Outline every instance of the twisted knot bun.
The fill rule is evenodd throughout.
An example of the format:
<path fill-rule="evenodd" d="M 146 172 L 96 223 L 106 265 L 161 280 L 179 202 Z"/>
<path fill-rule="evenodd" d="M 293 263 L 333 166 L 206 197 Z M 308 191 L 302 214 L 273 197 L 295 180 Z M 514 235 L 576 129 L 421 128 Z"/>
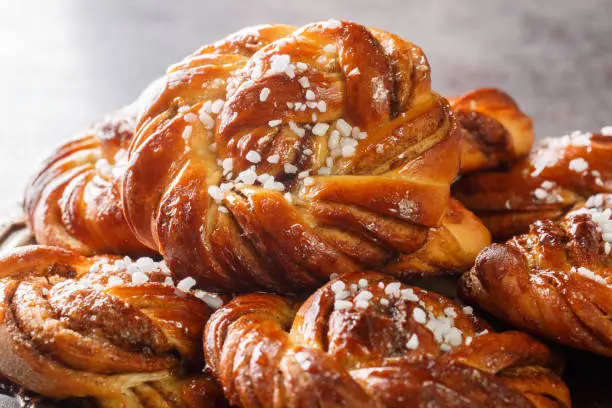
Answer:
<path fill-rule="evenodd" d="M 372 266 L 397 275 L 459 271 L 469 267 L 480 249 L 489 243 L 489 233 L 474 216 L 450 197 L 449 186 L 459 171 L 461 134 L 447 101 L 430 90 L 430 67 L 420 48 L 389 33 L 346 22 L 330 21 L 296 28 L 278 25 L 250 28 L 202 49 L 170 69 L 165 86 L 150 102 L 137 127 L 123 189 L 126 217 L 140 241 L 163 254 L 172 270 L 180 276 L 194 276 L 202 286 L 240 291 L 260 287 L 278 291 L 297 291 L 316 287 L 334 272 L 345 273 Z"/>
<path fill-rule="evenodd" d="M 460 200 L 467 208 L 474 211 L 489 229 L 495 238 L 505 238 L 527 232 L 531 224 L 538 220 L 558 218 L 594 193 L 612 193 L 612 136 L 601 134 L 582 133 L 578 131 L 559 138 L 549 138 L 542 141 L 540 146 L 526 158 L 507 170 L 502 169 L 466 175 L 453 186 L 453 196 Z"/>
<path fill-rule="evenodd" d="M 0 374 L 25 388 L 52 398 L 93 397 L 103 407 L 166 407 L 170 404 L 177 407 L 204 406 L 189 404 L 204 393 L 214 400 L 214 385 L 206 378 L 189 376 L 202 368 L 201 339 L 203 327 L 211 312 L 207 305 L 192 294 L 181 292 L 168 283 L 168 270 L 148 258 L 142 258 L 135 262 L 120 258 L 88 258 L 57 248 L 38 246 L 21 247 L 0 260 L 0 346 L 3 352 L 0 362 Z M 203 391 L 194 394 L 194 388 Z"/>
<path fill-rule="evenodd" d="M 461 172 L 464 173 L 511 164 L 525 156 L 531 151 L 534 141 L 533 124 L 531 118 L 522 112 L 514 100 L 507 94 L 500 90 L 492 88 L 481 88 L 455 98 L 448 99 L 461 126 L 462 135 L 461 162 Z"/>
<path fill-rule="evenodd" d="M 571 405 L 567 388 L 551 369 L 555 365 L 549 348 L 520 332 L 490 333 L 486 323 L 474 316 L 469 308 L 463 308 L 445 298 L 418 288 L 405 286 L 388 275 L 371 272 L 362 272 L 342 276 L 319 289 L 301 306 L 288 299 L 268 294 L 254 294 L 239 296 L 213 314 L 206 327 L 204 341 L 206 358 L 232 405 L 245 408 L 262 407 L 348 406 L 353 407 L 465 407 L 484 406 L 507 407 L 567 407 Z"/>
<path fill-rule="evenodd" d="M 473 269 L 462 277 L 460 288 L 462 297 L 479 305 L 496 316 L 507 321 L 520 328 L 561 343 L 608 356 L 612 356 L 612 323 L 609 318 L 612 313 L 612 262 L 610 257 L 612 242 L 612 195 L 599 195 L 592 197 L 586 202 L 586 206 L 572 211 L 558 221 L 545 220 L 534 223 L 527 234 L 513 238 L 504 244 L 494 244 L 480 254 Z"/>
<path fill-rule="evenodd" d="M 127 149 L 132 138 L 136 120 L 135 107 L 128 107 L 107 117 L 87 131 L 84 135 L 62 145 L 47 160 L 27 188 L 24 203 L 29 225 L 38 243 L 62 247 L 86 255 L 92 255 L 98 253 L 116 253 L 143 254 L 151 251 L 137 241 L 124 218 L 120 193 L 120 184 L 121 176 L 127 162 Z"/>

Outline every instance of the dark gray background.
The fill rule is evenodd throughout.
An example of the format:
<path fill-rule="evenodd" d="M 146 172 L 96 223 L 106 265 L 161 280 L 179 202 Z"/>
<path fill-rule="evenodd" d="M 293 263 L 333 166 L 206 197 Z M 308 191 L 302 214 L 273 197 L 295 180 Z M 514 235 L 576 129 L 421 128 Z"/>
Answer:
<path fill-rule="evenodd" d="M 212 42 L 244 26 L 272 22 L 283 22 L 297 25 L 328 18 L 348 19 L 397 33 L 423 47 L 432 64 L 435 89 L 448 95 L 484 86 L 498 86 L 510 92 L 535 119 L 538 136 L 558 135 L 574 129 L 596 130 L 612 122 L 612 0 L 573 0 L 541 1 L 532 0 L 414 1 L 390 0 L 386 1 L 316 0 L 213 1 L 43 0 L 0 0 L 0 153 L 0 211 L 7 211 L 17 200 L 27 179 L 44 156 L 55 146 L 107 112 L 131 101 L 148 82 L 163 73 L 166 67 L 205 43 Z"/>

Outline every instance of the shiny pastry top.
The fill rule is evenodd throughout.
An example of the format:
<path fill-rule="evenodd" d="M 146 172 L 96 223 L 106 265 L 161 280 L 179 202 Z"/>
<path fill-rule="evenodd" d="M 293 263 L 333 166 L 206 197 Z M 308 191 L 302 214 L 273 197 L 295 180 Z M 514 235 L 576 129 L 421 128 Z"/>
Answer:
<path fill-rule="evenodd" d="M 512 164 L 527 155 L 532 150 L 534 139 L 533 124 L 531 118 L 521 111 L 516 102 L 507 94 L 499 89 L 489 88 L 482 88 L 449 100 L 460 125 L 462 133 L 461 152 L 461 173 L 465 173 Z"/>
<path fill-rule="evenodd" d="M 430 67 L 421 49 L 394 35 L 348 22 L 332 20 L 301 27 L 270 25 L 246 29 L 212 45 L 206 46 L 169 70 L 164 88 L 147 104 L 130 151 L 123 192 L 127 220 L 140 241 L 163 254 L 171 269 L 181 276 L 193 275 L 200 284 L 223 289 L 242 290 L 263 287 L 278 291 L 312 289 L 335 272 L 345 273 L 365 267 L 377 267 L 396 274 L 422 274 L 461 270 L 470 266 L 479 250 L 489 242 L 489 233 L 477 219 L 450 197 L 449 186 L 459 170 L 461 133 L 448 102 L 430 89 Z"/>
<path fill-rule="evenodd" d="M 390 276 L 372 272 L 359 272 L 342 276 L 320 288 L 301 306 L 286 298 L 268 294 L 252 294 L 239 296 L 213 314 L 206 327 L 204 341 L 206 358 L 232 406 L 245 408 L 258 407 L 412 407 L 571 407 L 567 388 L 555 373 L 555 360 L 546 346 L 527 335 L 519 332 L 493 333 L 487 324 L 473 315 L 472 311 L 436 294 L 402 284 Z"/>
<path fill-rule="evenodd" d="M 609 318 L 612 312 L 612 195 L 599 194 L 589 198 L 583 206 L 570 212 L 558 221 L 544 220 L 538 221 L 531 226 L 530 233 L 513 238 L 504 244 L 494 244 L 480 254 L 473 269 L 462 277 L 460 289 L 461 296 L 520 328 L 568 345 L 612 357 L 612 323 Z"/>
<path fill-rule="evenodd" d="M 62 145 L 49 157 L 27 188 L 24 201 L 28 223 L 39 244 L 59 246 L 86 255 L 101 253 L 143 254 L 153 252 L 138 241 L 132 233 L 124 218 L 120 193 L 121 176 L 127 164 L 127 150 L 133 136 L 137 113 L 135 106 L 130 106 L 110 115 L 87 131 L 84 135 Z"/>
<path fill-rule="evenodd" d="M 499 169 L 466 175 L 453 186 L 453 195 L 480 217 L 496 238 L 504 238 L 527 232 L 530 224 L 537 220 L 558 218 L 578 203 L 582 202 L 593 193 L 612 193 L 612 128 L 606 127 L 596 134 L 586 133 L 577 131 L 559 138 L 548 138 L 543 140 L 535 151 L 509 169 Z"/>
<path fill-rule="evenodd" d="M 165 265 L 145 257 L 134 261 L 128 258 L 106 257 L 87 258 L 70 251 L 44 246 L 29 246 L 17 249 L 0 259 L 0 347 L 3 351 L 0 360 L 0 376 L 41 395 L 54 398 L 91 397 L 102 406 L 111 408 L 168 407 L 218 407 L 214 402 L 223 400 L 212 380 L 201 375 L 203 364 L 201 344 L 202 331 L 212 309 L 206 302 L 218 306 L 218 300 L 205 292 L 194 292 L 190 281 L 174 284 Z M 202 406 L 203 398 L 210 401 Z"/>

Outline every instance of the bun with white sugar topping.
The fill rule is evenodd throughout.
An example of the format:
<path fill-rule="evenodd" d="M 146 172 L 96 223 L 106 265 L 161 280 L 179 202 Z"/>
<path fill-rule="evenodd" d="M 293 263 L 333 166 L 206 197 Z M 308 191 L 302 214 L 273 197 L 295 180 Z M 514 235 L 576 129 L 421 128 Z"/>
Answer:
<path fill-rule="evenodd" d="M 92 397 L 100 406 L 112 408 L 169 407 L 186 408 L 223 407 L 223 398 L 215 383 L 200 372 L 203 367 L 201 336 L 204 325 L 212 311 L 203 295 L 193 291 L 185 292 L 168 281 L 169 273 L 164 264 L 148 258 L 136 260 L 112 256 L 87 258 L 70 251 L 46 246 L 29 246 L 16 249 L 0 259 L 0 376 L 43 396 L 61 399 L 76 397 Z"/>
<path fill-rule="evenodd" d="M 537 220 L 550 219 L 557 219 L 595 193 L 612 193 L 612 128 L 606 127 L 599 133 L 585 133 L 577 131 L 561 137 L 544 139 L 536 149 L 525 158 L 509 168 L 502 168 L 465 175 L 453 187 L 453 195 L 481 219 L 497 240 L 528 232 L 530 225 Z"/>
<path fill-rule="evenodd" d="M 29 226 L 39 244 L 57 246 L 86 255 L 114 253 L 119 254 L 141 255 L 153 252 L 136 239 L 125 220 L 120 195 L 121 177 L 127 165 L 127 150 L 132 139 L 138 114 L 139 102 L 135 103 L 109 115 L 94 125 L 82 135 L 58 147 L 43 164 L 41 169 L 30 182 L 25 192 L 24 208 Z"/>
<path fill-rule="evenodd" d="M 612 260 L 612 194 L 599 194 L 589 198 L 584 205 L 571 211 L 558 221 L 543 220 L 533 223 L 528 234 L 515 237 L 504 244 L 494 244 L 479 255 L 474 268 L 461 279 L 460 292 L 462 297 L 519 328 L 563 344 L 612 357 Z"/>
<path fill-rule="evenodd" d="M 434 293 L 402 284 L 390 276 L 374 272 L 358 272 L 339 277 L 320 288 L 301 305 L 282 297 L 268 294 L 252 294 L 239 296 L 213 314 L 206 327 L 204 341 L 206 358 L 232 406 L 245 408 L 258 407 L 288 408 L 309 406 L 332 407 L 468 407 L 483 406 L 506 407 L 571 407 L 568 390 L 555 372 L 556 363 L 549 348 L 527 335 L 519 332 L 494 333 L 486 323 L 474 315 L 472 311 Z"/>
<path fill-rule="evenodd" d="M 296 28 L 279 24 L 248 28 L 212 45 L 204 47 L 169 70 L 164 88 L 148 103 L 136 129 L 123 186 L 124 206 L 127 220 L 140 241 L 163 255 L 171 269 L 181 276 L 190 275 L 206 287 L 242 291 L 263 288 L 280 292 L 314 289 L 334 272 L 343 273 L 373 267 L 396 275 L 424 275 L 465 270 L 471 266 L 478 251 L 489 243 L 490 235 L 477 218 L 450 197 L 450 185 L 459 173 L 461 153 L 461 131 L 447 100 L 430 90 L 430 67 L 421 49 L 394 35 L 352 23 L 332 20 Z"/>

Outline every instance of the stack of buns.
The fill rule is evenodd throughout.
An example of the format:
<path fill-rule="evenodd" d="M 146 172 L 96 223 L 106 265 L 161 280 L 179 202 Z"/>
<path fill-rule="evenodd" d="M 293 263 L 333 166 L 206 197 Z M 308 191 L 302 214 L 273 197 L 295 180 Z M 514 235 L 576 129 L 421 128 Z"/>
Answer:
<path fill-rule="evenodd" d="M 563 358 L 537 337 L 612 357 L 612 194 L 612 129 L 547 139 L 535 151 L 532 123 L 509 95 L 497 89 L 481 89 L 449 99 L 431 90 L 431 68 L 421 48 L 395 35 L 349 22 L 331 20 L 302 26 L 268 25 L 248 28 L 202 48 L 172 67 L 131 105 L 112 114 L 54 152 L 28 186 L 23 209 L 36 243 L 3 252 L 0 262 L 0 376 L 37 395 L 66 402 L 105 407 L 542 407 L 570 408 L 569 390 L 561 379 Z M 454 275 L 460 299 L 450 299 L 415 284 Z M 508 323 L 511 330 L 497 331 L 479 315 L 485 311 Z"/>

